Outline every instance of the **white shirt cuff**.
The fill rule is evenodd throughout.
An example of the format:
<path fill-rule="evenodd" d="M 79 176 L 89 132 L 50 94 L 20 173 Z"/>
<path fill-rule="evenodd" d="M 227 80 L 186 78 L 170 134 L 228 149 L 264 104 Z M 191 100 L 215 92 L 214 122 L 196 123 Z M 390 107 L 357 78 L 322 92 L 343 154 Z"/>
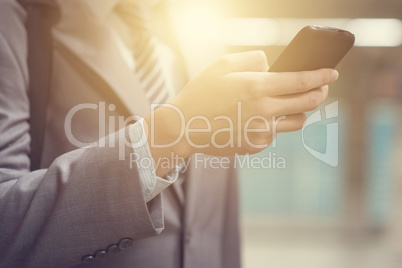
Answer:
<path fill-rule="evenodd" d="M 129 126 L 129 132 L 135 155 L 135 161 L 137 165 L 140 181 L 145 200 L 147 202 L 151 201 L 155 197 L 177 180 L 181 171 L 184 167 L 183 162 L 177 165 L 163 178 L 156 176 L 155 165 L 151 154 L 146 135 L 144 131 L 143 120 L 145 119 L 141 119 L 133 124 Z"/>

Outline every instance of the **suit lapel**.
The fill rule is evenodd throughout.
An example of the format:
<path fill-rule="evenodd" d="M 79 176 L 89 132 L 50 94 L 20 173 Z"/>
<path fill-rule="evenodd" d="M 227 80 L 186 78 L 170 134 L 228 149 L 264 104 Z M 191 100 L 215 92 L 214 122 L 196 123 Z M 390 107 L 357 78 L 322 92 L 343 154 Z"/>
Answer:
<path fill-rule="evenodd" d="M 106 22 L 100 20 L 83 5 L 74 0 L 69 0 L 62 3 L 62 18 L 53 30 L 54 39 L 75 55 L 82 61 L 110 86 L 130 113 L 132 115 L 137 115 L 144 117 L 150 113 L 150 105 L 139 85 L 139 81 L 124 61 L 120 52 L 113 32 L 106 24 Z"/>

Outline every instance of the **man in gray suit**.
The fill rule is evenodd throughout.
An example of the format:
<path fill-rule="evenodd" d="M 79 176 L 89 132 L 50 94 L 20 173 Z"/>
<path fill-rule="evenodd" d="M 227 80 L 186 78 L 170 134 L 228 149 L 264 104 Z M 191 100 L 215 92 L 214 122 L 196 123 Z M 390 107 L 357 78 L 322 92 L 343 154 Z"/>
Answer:
<path fill-rule="evenodd" d="M 273 116 L 287 116 L 276 127 L 278 132 L 299 130 L 305 119 L 304 112 L 315 108 L 327 97 L 328 89 L 326 85 L 336 80 L 337 73 L 328 69 L 299 73 L 266 73 L 268 67 L 264 53 L 249 52 L 225 56 L 209 67 L 193 80 L 174 98 L 172 92 L 180 86 L 179 79 L 169 82 L 169 70 L 176 69 L 169 64 L 158 71 L 158 61 L 143 61 L 164 45 L 154 43 L 153 49 L 147 48 L 153 39 L 148 35 L 137 34 L 121 12 L 128 9 L 126 1 L 108 0 L 80 0 L 58 1 L 61 12 L 60 20 L 53 30 L 53 61 L 51 83 L 45 123 L 44 142 L 39 161 L 41 169 L 30 172 L 30 121 L 28 91 L 29 82 L 27 61 L 26 12 L 15 0 L 0 0 L 0 267 L 63 267 L 92 262 L 93 267 L 240 267 L 236 184 L 233 163 L 225 160 L 220 168 L 208 162 L 208 155 L 227 155 L 255 153 L 264 149 L 273 141 L 275 133 L 267 128 L 267 122 L 272 123 Z M 167 99 L 169 105 L 153 111 L 149 108 L 155 94 L 159 103 Z M 132 6 L 142 5 L 141 10 L 153 8 L 139 1 L 131 1 Z M 182 136 L 183 124 L 192 128 Z M 236 120 L 240 119 L 234 126 L 222 118 Z M 138 55 L 141 50 L 148 51 L 148 57 Z M 193 154 L 191 164 L 186 160 Z M 127 118 L 136 119 L 133 125 Z"/>

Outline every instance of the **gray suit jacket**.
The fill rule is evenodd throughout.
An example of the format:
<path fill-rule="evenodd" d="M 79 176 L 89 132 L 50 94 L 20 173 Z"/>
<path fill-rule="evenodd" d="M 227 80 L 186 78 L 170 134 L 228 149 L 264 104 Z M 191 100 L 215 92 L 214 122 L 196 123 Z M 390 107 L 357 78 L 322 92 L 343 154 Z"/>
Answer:
<path fill-rule="evenodd" d="M 186 181 L 184 189 L 178 185 L 173 185 L 146 205 L 144 200 L 138 175 L 135 165 L 130 168 L 130 150 L 125 150 L 125 161 L 119 160 L 119 146 L 77 148 L 68 141 L 64 128 L 65 117 L 72 107 L 84 103 L 96 104 L 98 108 L 79 111 L 72 120 L 72 132 L 78 141 L 93 142 L 103 137 L 103 131 L 99 132 L 99 108 L 101 103 L 117 105 L 115 111 L 105 110 L 106 118 L 136 114 L 145 115 L 150 111 L 145 97 L 133 89 L 139 83 L 135 80 L 108 38 L 108 34 L 100 21 L 83 10 L 69 9 L 62 10 L 62 19 L 54 33 L 53 77 L 49 104 L 47 108 L 46 131 L 40 170 L 29 172 L 29 155 L 30 149 L 28 83 L 26 31 L 24 26 L 25 12 L 14 0 L 0 0 L 0 267 L 63 267 L 81 264 L 84 257 L 88 255 L 95 256 L 94 267 L 239 267 L 239 250 L 236 179 L 234 169 L 212 169 L 194 165 L 185 173 Z M 121 139 L 128 139 L 127 127 L 119 130 L 115 134 L 108 132 L 112 123 L 108 120 L 105 127 L 106 143 L 118 144 Z"/>

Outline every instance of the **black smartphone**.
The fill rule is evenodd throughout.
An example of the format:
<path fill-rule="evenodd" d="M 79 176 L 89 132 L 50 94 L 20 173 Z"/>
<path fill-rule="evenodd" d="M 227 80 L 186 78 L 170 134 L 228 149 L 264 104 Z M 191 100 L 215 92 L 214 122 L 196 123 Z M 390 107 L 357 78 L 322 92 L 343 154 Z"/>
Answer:
<path fill-rule="evenodd" d="M 331 27 L 310 25 L 305 27 L 297 33 L 297 34 L 268 70 L 271 72 L 293 72 L 313 70 L 324 68 L 335 68 L 336 66 L 351 48 L 353 46 L 355 38 L 353 34 L 345 30 Z"/>

